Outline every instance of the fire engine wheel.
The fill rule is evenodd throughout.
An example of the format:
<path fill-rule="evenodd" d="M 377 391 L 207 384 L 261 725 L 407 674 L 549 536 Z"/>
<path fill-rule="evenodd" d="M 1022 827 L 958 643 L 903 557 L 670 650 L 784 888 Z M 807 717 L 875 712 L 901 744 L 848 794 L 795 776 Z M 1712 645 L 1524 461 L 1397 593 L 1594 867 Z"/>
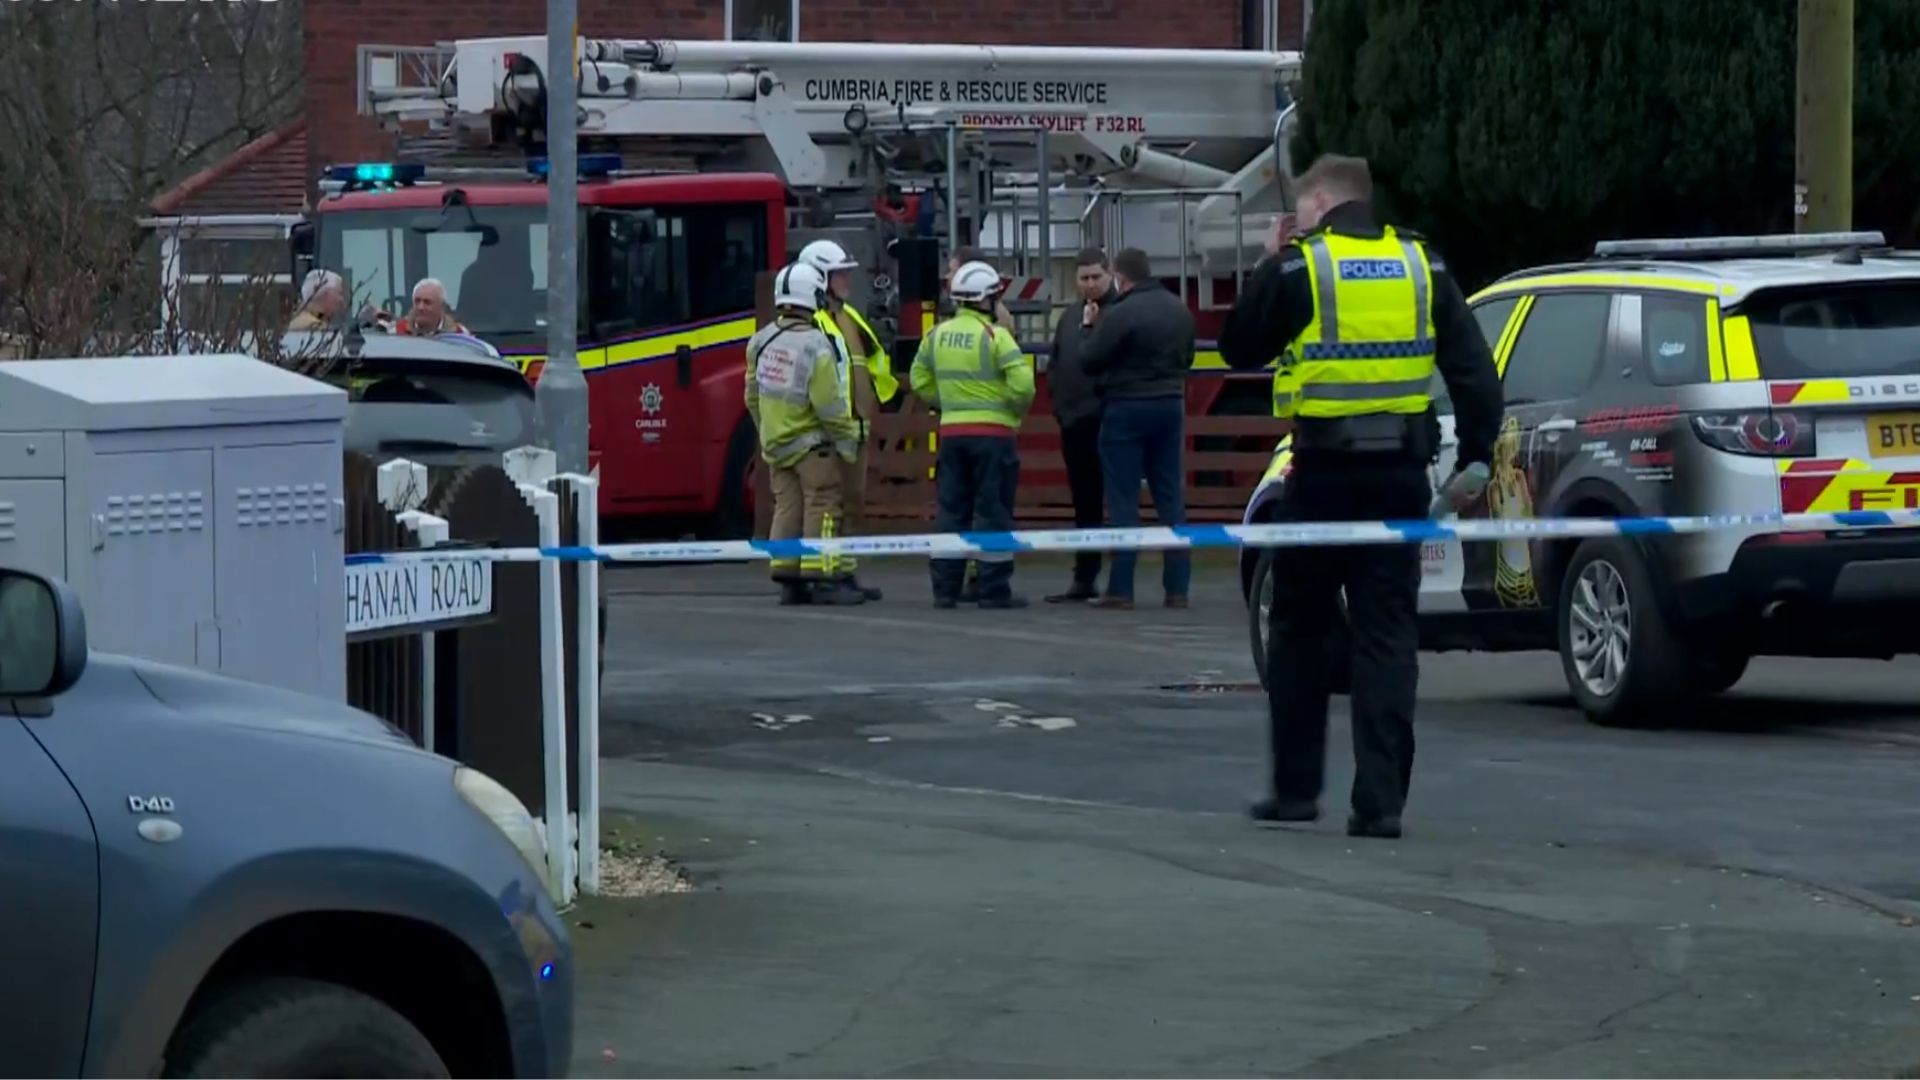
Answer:
<path fill-rule="evenodd" d="M 1249 636 L 1255 665 L 1262 687 L 1268 687 L 1268 643 L 1273 595 L 1273 563 L 1277 549 L 1269 548 L 1263 551 L 1255 566 L 1249 591 Z M 1348 627 L 1344 592 L 1339 596 L 1339 611 L 1336 624 L 1325 640 L 1327 670 L 1330 674 L 1329 690 L 1336 695 L 1351 694 L 1351 638 Z"/>
<path fill-rule="evenodd" d="M 708 531 L 717 539 L 739 539 L 751 536 L 754 523 L 754 496 L 753 469 L 756 463 L 757 437 L 752 422 L 743 419 L 736 427 L 729 440 L 723 469 L 720 497 Z"/>

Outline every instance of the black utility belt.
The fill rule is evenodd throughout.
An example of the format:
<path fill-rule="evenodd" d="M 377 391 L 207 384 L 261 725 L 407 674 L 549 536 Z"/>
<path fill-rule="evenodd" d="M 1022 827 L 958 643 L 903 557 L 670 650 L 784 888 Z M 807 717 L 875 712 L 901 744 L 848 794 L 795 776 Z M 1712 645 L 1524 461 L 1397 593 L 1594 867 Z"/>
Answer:
<path fill-rule="evenodd" d="M 1296 451 L 1308 451 L 1359 454 L 1406 454 L 1417 456 L 1428 443 L 1426 430 L 1430 419 L 1424 414 L 1370 414 L 1337 418 L 1297 418 L 1293 430 L 1293 446 Z"/>

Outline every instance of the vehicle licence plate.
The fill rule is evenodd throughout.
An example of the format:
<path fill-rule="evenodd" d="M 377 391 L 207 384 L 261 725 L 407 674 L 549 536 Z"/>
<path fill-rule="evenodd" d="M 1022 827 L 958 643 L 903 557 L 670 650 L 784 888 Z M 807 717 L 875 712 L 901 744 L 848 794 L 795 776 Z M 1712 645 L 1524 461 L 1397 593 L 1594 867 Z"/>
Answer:
<path fill-rule="evenodd" d="M 1920 456 L 1920 412 L 1872 413 L 1867 420 L 1867 437 L 1869 453 L 1875 457 Z"/>

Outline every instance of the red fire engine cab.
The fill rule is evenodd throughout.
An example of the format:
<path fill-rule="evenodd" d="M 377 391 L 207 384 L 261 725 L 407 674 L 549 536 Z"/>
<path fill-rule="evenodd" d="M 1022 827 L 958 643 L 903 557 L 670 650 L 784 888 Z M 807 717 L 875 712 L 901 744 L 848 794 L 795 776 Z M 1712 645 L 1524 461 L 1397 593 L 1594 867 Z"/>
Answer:
<path fill-rule="evenodd" d="M 738 532 L 750 521 L 751 492 L 745 481 L 755 439 L 741 400 L 745 343 L 755 329 L 755 281 L 779 266 L 785 251 L 785 185 L 766 174 L 619 176 L 609 158 L 581 156 L 578 357 L 590 383 L 590 455 L 601 476 L 602 513 L 609 518 L 681 518 L 712 521 L 723 531 Z M 546 343 L 546 188 L 538 182 L 433 180 L 431 168 L 364 163 L 330 171 L 348 190 L 321 199 L 312 217 L 314 263 L 343 275 L 354 301 L 401 313 L 420 279 L 438 279 L 459 322 L 537 378 Z"/>

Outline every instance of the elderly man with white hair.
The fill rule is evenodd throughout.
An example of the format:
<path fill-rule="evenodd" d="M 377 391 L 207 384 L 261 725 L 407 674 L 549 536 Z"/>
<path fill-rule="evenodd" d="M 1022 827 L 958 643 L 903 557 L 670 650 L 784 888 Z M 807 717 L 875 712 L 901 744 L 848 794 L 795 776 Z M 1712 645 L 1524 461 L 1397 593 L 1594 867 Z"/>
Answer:
<path fill-rule="evenodd" d="M 400 320 L 396 328 L 399 333 L 420 336 L 430 336 L 443 333 L 468 333 L 465 327 L 454 319 L 448 307 L 445 285 L 437 279 L 429 277 L 418 281 L 412 292 L 412 306 L 408 315 Z"/>
<path fill-rule="evenodd" d="M 301 290 L 301 307 L 294 315 L 288 327 L 288 331 L 314 331 L 327 329 L 338 322 L 346 309 L 346 297 L 344 279 L 337 272 L 315 268 L 304 277 Z"/>

